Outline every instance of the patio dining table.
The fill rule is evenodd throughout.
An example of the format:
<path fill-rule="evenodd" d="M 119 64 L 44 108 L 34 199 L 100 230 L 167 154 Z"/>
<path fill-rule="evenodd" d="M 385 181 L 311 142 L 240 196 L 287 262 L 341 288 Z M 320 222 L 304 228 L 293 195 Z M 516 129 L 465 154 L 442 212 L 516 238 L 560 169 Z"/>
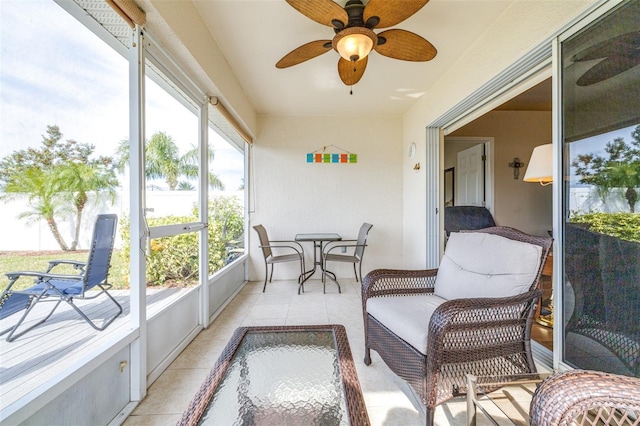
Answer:
<path fill-rule="evenodd" d="M 295 241 L 300 242 L 313 242 L 314 246 L 313 257 L 314 255 L 313 268 L 307 271 L 304 271 L 300 281 L 301 285 L 306 281 L 313 276 L 319 265 L 322 274 L 327 274 L 335 278 L 335 274 L 329 271 L 325 271 L 322 258 L 323 254 L 323 245 L 328 242 L 341 241 L 342 239 L 341 235 L 334 233 L 301 233 L 295 235 Z M 340 287 L 336 280 L 334 281 L 338 286 L 339 293 L 341 291 Z"/>

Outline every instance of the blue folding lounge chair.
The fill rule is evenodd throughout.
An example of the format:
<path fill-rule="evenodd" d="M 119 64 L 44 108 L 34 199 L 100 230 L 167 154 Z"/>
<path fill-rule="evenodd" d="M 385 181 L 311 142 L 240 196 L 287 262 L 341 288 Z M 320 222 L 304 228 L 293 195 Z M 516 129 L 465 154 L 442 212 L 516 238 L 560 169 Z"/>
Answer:
<path fill-rule="evenodd" d="M 87 262 L 81 262 L 70 260 L 58 260 L 50 261 L 46 272 L 23 271 L 6 273 L 9 280 L 9 284 L 0 297 L 0 320 L 24 310 L 23 314 L 16 324 L 2 331 L 0 335 L 8 332 L 7 341 L 12 341 L 48 319 L 62 301 L 66 302 L 85 320 L 94 328 L 99 331 L 103 330 L 115 320 L 122 312 L 122 306 L 107 292 L 111 285 L 107 281 L 114 242 L 117 223 L 117 214 L 102 214 L 97 216 L 94 228 L 91 246 Z M 73 302 L 73 298 L 86 299 L 94 299 L 102 294 L 106 294 L 111 301 L 116 305 L 117 311 L 114 315 L 108 318 L 99 326 L 93 321 Z M 55 302 L 54 306 L 47 316 L 36 323 L 17 333 L 18 329 L 37 303 L 42 301 Z M 56 274 L 51 272 L 54 267 L 61 264 L 71 265 L 79 271 L 79 275 Z M 13 285 L 21 277 L 33 277 L 35 285 L 23 290 L 12 290 Z M 88 291 L 96 286 L 100 288 L 99 292 Z"/>

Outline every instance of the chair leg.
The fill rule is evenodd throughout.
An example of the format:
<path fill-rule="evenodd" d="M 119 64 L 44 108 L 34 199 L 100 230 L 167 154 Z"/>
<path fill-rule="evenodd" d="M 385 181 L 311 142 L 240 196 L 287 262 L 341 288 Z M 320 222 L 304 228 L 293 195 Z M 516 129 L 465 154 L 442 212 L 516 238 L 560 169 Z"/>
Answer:
<path fill-rule="evenodd" d="M 65 302 L 66 302 L 87 322 L 95 329 L 99 331 L 102 331 L 108 327 L 123 311 L 121 305 L 113 297 L 101 284 L 97 285 L 102 289 L 102 293 L 106 294 L 109 299 L 117 306 L 118 312 L 114 315 L 110 317 L 104 322 L 102 326 L 98 326 L 77 306 L 73 302 L 73 298 L 64 298 Z"/>
<path fill-rule="evenodd" d="M 425 411 L 426 419 L 426 426 L 434 426 L 434 421 L 435 407 L 433 408 L 426 407 L 426 413 Z"/>
<path fill-rule="evenodd" d="M 263 287 L 263 293 L 265 292 L 267 283 L 268 275 L 268 264 L 265 263 L 265 279 Z"/>
<path fill-rule="evenodd" d="M 371 365 L 371 360 L 370 349 L 369 347 L 365 347 L 365 353 L 364 362 L 367 366 Z"/>
<path fill-rule="evenodd" d="M 305 274 L 304 276 L 305 269 L 304 264 L 304 260 L 302 257 L 300 265 L 301 267 L 301 273 L 298 279 L 299 286 L 298 289 L 298 296 L 300 293 L 302 289 L 302 293 L 304 293 L 304 282 Z"/>
<path fill-rule="evenodd" d="M 356 268 L 356 263 L 353 263 L 354 272 L 355 276 L 356 282 L 360 282 L 358 280 L 358 274 Z"/>
<path fill-rule="evenodd" d="M 7 342 L 12 342 L 17 338 L 23 335 L 37 326 L 45 322 L 53 313 L 57 308 L 61 301 L 62 300 L 57 300 L 53 308 L 48 315 L 36 323 L 30 326 L 16 334 L 16 332 L 20 326 L 34 307 L 38 301 L 40 301 L 46 292 L 46 291 L 41 294 L 35 297 L 30 306 L 26 309 L 24 313 L 15 325 L 12 327 L 2 331 L 0 335 L 10 332 L 9 333 L 6 339 Z"/>

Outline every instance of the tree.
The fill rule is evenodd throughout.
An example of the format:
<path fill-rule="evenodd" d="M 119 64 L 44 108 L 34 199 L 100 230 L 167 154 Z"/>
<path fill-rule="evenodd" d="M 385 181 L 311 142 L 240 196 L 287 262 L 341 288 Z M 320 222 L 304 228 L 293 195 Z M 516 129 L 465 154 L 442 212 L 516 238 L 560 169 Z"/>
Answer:
<path fill-rule="evenodd" d="M 163 179 L 171 191 L 178 190 L 190 190 L 194 187 L 189 182 L 180 180 L 180 178 L 194 179 L 198 178 L 198 163 L 199 153 L 196 146 L 180 157 L 178 147 L 170 136 L 163 132 L 156 132 L 145 144 L 145 176 L 149 179 Z M 129 149 L 130 145 L 128 140 L 122 140 L 116 153 L 118 171 L 123 172 L 129 161 Z M 224 189 L 224 185 L 215 174 L 209 172 L 209 186 L 213 189 Z M 215 154 L 214 150 L 209 146 L 209 161 L 213 161 Z"/>
<path fill-rule="evenodd" d="M 580 183 L 590 184 L 596 187 L 599 195 L 604 201 L 613 188 L 621 188 L 625 189 L 624 196 L 629 206 L 631 214 L 635 212 L 635 205 L 639 200 L 638 189 L 640 185 L 640 124 L 631 134 L 633 140 L 628 144 L 620 137 L 608 142 L 605 148 L 608 158 L 593 154 L 580 155 L 572 162 L 572 166 L 576 168 L 576 174 L 581 176 Z"/>
<path fill-rule="evenodd" d="M 5 191 L 4 199 L 14 199 L 23 194 L 28 194 L 31 210 L 21 213 L 19 217 L 35 221 L 41 219 L 45 220 L 59 245 L 63 251 L 76 250 L 82 221 L 82 214 L 92 192 L 108 191 L 113 201 L 118 183 L 114 170 L 113 159 L 103 156 L 92 158 L 95 149 L 94 145 L 79 143 L 73 140 L 62 141 L 62 133 L 57 125 L 47 126 L 47 135 L 43 137 L 42 146 L 38 148 L 30 148 L 14 152 L 0 161 L 0 185 Z M 67 212 L 75 212 L 76 219 L 75 223 L 74 238 L 70 246 L 67 245 L 58 228 L 56 217 Z"/>

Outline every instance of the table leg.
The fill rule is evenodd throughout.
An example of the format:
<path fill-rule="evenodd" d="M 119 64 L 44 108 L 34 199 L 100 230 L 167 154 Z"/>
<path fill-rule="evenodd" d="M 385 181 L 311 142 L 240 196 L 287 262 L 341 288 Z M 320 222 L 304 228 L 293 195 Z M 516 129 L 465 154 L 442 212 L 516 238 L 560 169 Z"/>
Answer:
<path fill-rule="evenodd" d="M 326 293 L 326 277 L 329 277 L 337 286 L 340 294 L 341 292 L 341 288 L 336 276 L 333 272 L 324 269 L 324 263 L 321 258 L 321 266 L 323 285 L 323 293 Z M 321 251 L 321 255 L 322 257 L 322 249 Z"/>
<path fill-rule="evenodd" d="M 476 381 L 476 377 L 472 375 L 467 375 L 467 393 L 466 397 L 467 403 L 467 426 L 476 426 L 476 415 L 477 417 L 475 401 L 477 397 Z"/>
<path fill-rule="evenodd" d="M 313 264 L 313 268 L 309 270 L 304 272 L 300 278 L 300 286 L 312 276 L 316 271 L 317 260 L 316 253 L 316 243 L 314 240 L 314 244 L 313 257 L 314 255 Z"/>

